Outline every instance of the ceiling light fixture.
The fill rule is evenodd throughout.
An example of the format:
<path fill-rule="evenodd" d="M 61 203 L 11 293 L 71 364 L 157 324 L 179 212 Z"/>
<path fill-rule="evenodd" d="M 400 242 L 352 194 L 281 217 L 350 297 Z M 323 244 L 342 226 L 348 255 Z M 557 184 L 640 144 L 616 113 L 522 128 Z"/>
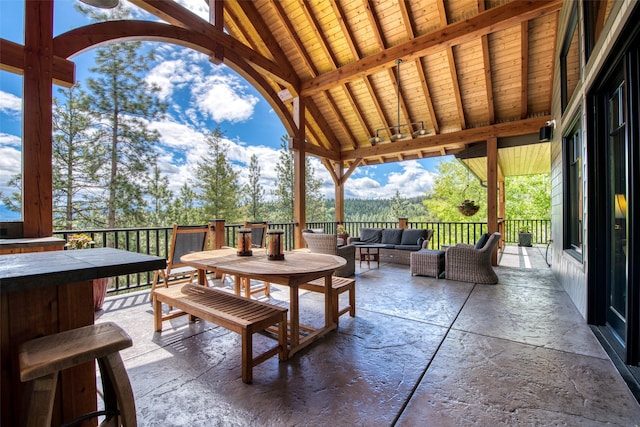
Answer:
<path fill-rule="evenodd" d="M 373 145 L 384 142 L 384 138 L 379 135 L 379 132 L 385 130 L 389 131 L 394 130 L 394 133 L 389 137 L 392 142 L 408 138 L 410 134 L 401 132 L 401 127 L 408 127 L 412 128 L 419 125 L 421 127 L 412 134 L 414 138 L 416 138 L 428 135 L 430 132 L 424 128 L 424 123 L 423 121 L 400 124 L 400 98 L 401 90 L 400 69 L 401 59 L 396 59 L 397 69 L 397 125 L 383 128 L 376 129 L 375 135 L 368 140 Z"/>
<path fill-rule="evenodd" d="M 82 2 L 88 5 L 99 8 L 106 9 L 110 9 L 114 8 L 119 4 L 119 0 L 79 0 Z"/>

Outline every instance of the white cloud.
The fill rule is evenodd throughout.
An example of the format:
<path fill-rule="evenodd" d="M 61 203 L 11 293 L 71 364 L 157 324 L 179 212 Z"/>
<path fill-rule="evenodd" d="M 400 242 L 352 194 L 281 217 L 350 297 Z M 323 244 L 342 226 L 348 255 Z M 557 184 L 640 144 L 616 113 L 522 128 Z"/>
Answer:
<path fill-rule="evenodd" d="M 10 179 L 17 174 L 21 173 L 21 166 L 22 162 L 21 151 L 21 139 L 17 136 L 4 133 L 0 133 L 0 193 L 7 195 L 15 191 L 15 188 L 9 187 L 6 185 L 9 179 Z"/>
<path fill-rule="evenodd" d="M 22 99 L 19 97 L 7 92 L 0 91 L 0 112 L 13 116 L 20 116 L 22 109 Z"/>
<path fill-rule="evenodd" d="M 182 87 L 192 80 L 192 75 L 188 72 L 186 64 L 182 59 L 165 61 L 164 61 L 155 66 L 149 73 L 146 79 L 148 83 L 157 85 L 160 89 L 158 95 L 160 99 L 165 100 L 170 99 L 173 94 L 176 87 L 178 88 Z"/>
<path fill-rule="evenodd" d="M 195 84 L 192 90 L 195 101 L 199 110 L 208 113 L 212 120 L 218 123 L 225 121 L 229 121 L 233 123 L 245 121 L 252 117 L 255 105 L 258 103 L 259 99 L 253 95 L 245 93 L 245 87 L 236 76 L 228 74 L 229 75 L 211 75 L 207 76 L 200 82 Z"/>
<path fill-rule="evenodd" d="M 361 177 L 353 177 L 348 180 L 345 185 L 345 198 L 370 199 L 385 199 L 392 198 L 398 190 L 399 194 L 406 198 L 421 196 L 433 185 L 435 174 L 425 169 L 419 161 L 406 161 L 388 165 L 380 166 L 376 169 L 389 168 L 400 168 L 400 171 L 393 171 L 383 174 L 386 179 L 386 184 L 382 185 L 379 181 L 383 181 L 379 170 L 375 179 L 369 176 L 374 176 L 368 166 L 359 168 L 358 173 Z"/>

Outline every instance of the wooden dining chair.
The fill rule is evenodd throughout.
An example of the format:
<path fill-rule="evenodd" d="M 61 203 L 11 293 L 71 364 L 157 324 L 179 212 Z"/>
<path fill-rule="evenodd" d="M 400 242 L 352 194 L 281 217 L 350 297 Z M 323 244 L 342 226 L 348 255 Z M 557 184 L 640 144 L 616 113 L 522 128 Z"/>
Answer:
<path fill-rule="evenodd" d="M 198 272 L 197 270 L 181 262 L 180 259 L 184 254 L 206 250 L 211 238 L 211 231 L 209 225 L 180 225 L 174 224 L 169 250 L 167 262 L 167 267 L 164 269 L 156 270 L 152 284 L 151 293 L 160 283 L 165 287 L 176 284 L 190 283 L 194 281 Z"/>

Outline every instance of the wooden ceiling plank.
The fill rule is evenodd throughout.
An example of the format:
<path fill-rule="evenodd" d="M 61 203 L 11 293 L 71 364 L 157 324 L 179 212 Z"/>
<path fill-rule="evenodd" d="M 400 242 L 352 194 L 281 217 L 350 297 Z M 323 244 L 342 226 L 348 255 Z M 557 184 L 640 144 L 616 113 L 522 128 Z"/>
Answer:
<path fill-rule="evenodd" d="M 529 77 L 528 72 L 529 46 L 529 40 L 528 33 L 529 29 L 528 22 L 526 21 L 521 23 L 521 74 L 521 104 L 520 108 L 521 112 L 520 118 L 525 119 L 528 115 L 528 81 Z"/>
<path fill-rule="evenodd" d="M 152 0 L 128 0 L 133 4 L 171 24 L 181 26 L 203 35 L 224 47 L 225 51 L 233 50 L 240 54 L 248 63 L 257 68 L 285 86 L 292 88 L 294 92 L 298 93 L 299 81 L 298 75 L 287 70 L 281 64 L 275 63 L 247 46 L 234 40 L 231 36 L 217 30 L 209 23 L 174 1 Z"/>
<path fill-rule="evenodd" d="M 453 47 L 449 46 L 446 50 L 447 59 L 451 78 L 451 84 L 453 93 L 454 93 L 457 110 L 460 129 L 466 129 L 466 123 L 460 90 L 460 88 L 456 64 L 453 53 Z M 448 24 L 446 11 L 443 0 L 439 0 L 437 4 L 438 6 L 439 14 L 442 28 L 446 28 Z"/>
<path fill-rule="evenodd" d="M 398 5 L 400 9 L 402 22 L 404 26 L 408 39 L 411 40 L 415 37 L 414 31 L 411 24 L 412 22 L 407 6 L 407 3 L 403 1 L 398 1 Z"/>
<path fill-rule="evenodd" d="M 360 107 L 357 103 L 354 96 L 349 83 L 342 86 L 346 96 L 361 126 L 365 133 L 370 135 L 372 132 L 370 127 L 367 123 L 363 115 Z"/>
<path fill-rule="evenodd" d="M 422 62 L 419 58 L 415 60 L 416 67 L 420 80 L 422 88 L 432 124 L 434 128 L 434 132 L 437 134 L 440 133 L 439 125 L 437 117 L 435 113 L 433 102 L 427 82 Z"/>
<path fill-rule="evenodd" d="M 282 24 L 287 32 L 288 37 L 293 41 L 295 48 L 312 76 L 318 76 L 318 71 L 309 55 L 296 31 L 279 1 L 277 0 L 268 3 L 272 5 Z"/>
<path fill-rule="evenodd" d="M 376 92 L 373 87 L 369 76 L 365 76 L 365 78 L 363 79 L 366 86 L 372 99 L 372 101 L 383 124 L 382 128 L 388 128 L 389 124 L 385 116 L 380 104 L 378 97 L 376 96 Z M 376 131 L 373 128 L 371 134 Z"/>
<path fill-rule="evenodd" d="M 354 59 L 357 60 L 361 58 L 361 54 L 359 48 L 355 45 L 353 33 L 351 30 L 351 26 L 347 25 L 346 18 L 344 12 L 340 3 L 335 0 L 330 0 L 330 3 L 341 29 L 347 43 Z"/>
<path fill-rule="evenodd" d="M 371 26 L 371 34 L 375 39 L 380 49 L 385 49 L 385 42 L 382 37 L 383 32 L 377 19 L 375 13 L 374 4 L 372 0 L 363 0 L 364 5 L 367 15 L 368 20 Z"/>
<path fill-rule="evenodd" d="M 305 0 L 298 0 L 300 7 L 304 12 L 308 20 L 311 24 L 312 29 L 320 43 L 321 48 L 327 58 L 331 63 L 331 68 L 335 70 L 338 66 L 338 61 L 332 51 L 329 47 L 329 43 L 326 38 L 325 33 L 322 29 L 314 13 L 310 8 L 311 3 L 309 3 Z"/>
<path fill-rule="evenodd" d="M 292 65 L 289 59 L 284 52 L 275 38 L 261 15 L 256 8 L 254 2 L 248 2 L 242 1 L 236 3 L 242 10 L 248 19 L 248 23 L 252 25 L 263 40 L 265 45 L 277 63 L 282 64 L 286 67 L 289 72 L 295 73 Z"/>
<path fill-rule="evenodd" d="M 351 141 L 351 148 L 356 148 L 357 146 L 356 139 L 353 134 L 350 128 L 346 125 L 346 121 L 343 116 L 340 110 L 329 91 L 325 91 L 324 94 L 326 98 L 332 112 L 336 117 L 339 124 L 342 129 L 349 137 Z M 340 147 L 337 148 L 340 150 Z"/>
<path fill-rule="evenodd" d="M 483 35 L 509 28 L 522 22 L 558 11 L 562 5 L 562 0 L 529 0 L 523 1 L 511 2 L 488 10 L 468 19 L 456 22 L 446 27 L 417 37 L 407 42 L 397 45 L 344 66 L 336 70 L 323 74 L 301 84 L 301 94 L 306 95 L 311 95 L 333 86 L 355 80 L 393 66 L 395 59 L 400 58 L 407 60 L 418 58 L 441 50 L 450 46 L 456 45 L 477 39 Z M 367 9 L 372 9 L 371 0 L 367 0 Z"/>

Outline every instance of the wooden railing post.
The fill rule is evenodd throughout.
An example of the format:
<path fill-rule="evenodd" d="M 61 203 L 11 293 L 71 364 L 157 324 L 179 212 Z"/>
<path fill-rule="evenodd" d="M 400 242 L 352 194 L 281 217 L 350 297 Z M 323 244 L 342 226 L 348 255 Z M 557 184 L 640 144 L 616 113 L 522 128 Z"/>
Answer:
<path fill-rule="evenodd" d="M 402 229 L 407 229 L 408 227 L 408 218 L 398 218 L 399 228 Z"/>
<path fill-rule="evenodd" d="M 212 242 L 211 249 L 219 249 L 226 245 L 225 236 L 225 219 L 216 219 L 210 221 L 212 233 Z"/>

